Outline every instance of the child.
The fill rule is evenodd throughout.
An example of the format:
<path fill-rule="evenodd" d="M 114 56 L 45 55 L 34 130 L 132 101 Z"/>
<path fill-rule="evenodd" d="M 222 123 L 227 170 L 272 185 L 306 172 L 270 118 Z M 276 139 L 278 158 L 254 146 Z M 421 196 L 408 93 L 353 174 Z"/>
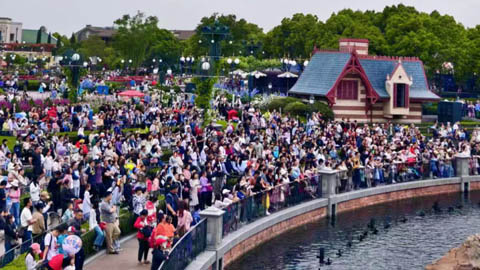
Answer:
<path fill-rule="evenodd" d="M 72 219 L 73 219 L 73 205 L 72 203 L 68 203 L 67 209 L 66 210 L 62 217 L 62 222 L 66 223 Z"/>

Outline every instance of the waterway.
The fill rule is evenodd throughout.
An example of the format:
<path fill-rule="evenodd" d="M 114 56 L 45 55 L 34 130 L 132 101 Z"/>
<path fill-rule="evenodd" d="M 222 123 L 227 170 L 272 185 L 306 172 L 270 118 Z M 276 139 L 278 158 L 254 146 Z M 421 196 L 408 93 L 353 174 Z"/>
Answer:
<path fill-rule="evenodd" d="M 319 269 L 323 270 L 332 269 L 347 270 L 352 269 L 385 270 L 402 270 L 423 269 L 428 264 L 441 257 L 452 248 L 458 246 L 469 236 L 476 233 L 480 233 L 480 192 L 473 192 L 467 197 L 459 193 L 430 197 L 416 198 L 368 207 L 338 215 L 334 220 L 323 219 L 318 222 L 306 225 L 283 234 L 252 250 L 228 266 L 225 270 L 302 270 Z M 331 260 L 331 265 L 320 264 L 319 258 L 320 248 L 324 248 L 324 261 Z M 439 207 L 433 207 L 436 202 Z"/>

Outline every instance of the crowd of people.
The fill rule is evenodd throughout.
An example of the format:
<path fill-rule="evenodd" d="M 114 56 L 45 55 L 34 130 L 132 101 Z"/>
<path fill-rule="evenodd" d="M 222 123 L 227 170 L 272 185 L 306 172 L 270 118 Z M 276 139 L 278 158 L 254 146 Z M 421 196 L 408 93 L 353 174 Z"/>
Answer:
<path fill-rule="evenodd" d="M 138 264 L 151 264 L 151 269 L 157 270 L 159 265 L 168 258 L 168 252 L 191 227 L 200 221 L 199 211 L 211 206 L 221 208 L 257 193 L 268 192 L 275 186 L 304 181 L 319 174 L 321 170 L 339 170 L 339 192 L 391 183 L 430 178 L 455 176 L 454 159 L 458 153 L 472 157 L 471 170 L 479 171 L 480 132 L 469 133 L 459 123 L 437 124 L 431 127 L 434 136 L 426 137 L 413 125 L 383 123 L 367 125 L 348 120 L 334 121 L 326 119 L 319 113 L 313 113 L 306 123 L 277 111 L 263 111 L 248 104 L 232 103 L 219 92 L 211 105 L 215 117 L 225 121 L 226 126 L 204 122 L 204 112 L 195 106 L 186 95 L 180 94 L 168 104 L 163 103 L 158 94 L 154 93 L 142 101 L 131 100 L 114 104 L 103 104 L 95 109 L 90 103 L 60 104 L 19 114 L 13 108 L 0 110 L 0 124 L 4 131 L 16 138 L 16 142 L 12 148 L 5 139 L 0 146 L 0 166 L 2 178 L 0 182 L 0 224 L 5 233 L 5 252 L 22 243 L 29 243 L 26 261 L 29 270 L 41 265 L 48 265 L 57 255 L 61 255 L 61 265 L 83 269 L 84 251 L 73 254 L 64 253 L 61 249 L 62 239 L 71 234 L 81 235 L 85 231 L 81 225 L 88 223 L 88 228 L 95 231 L 94 249 L 101 249 L 106 244 L 108 254 L 118 254 L 122 251 L 117 241 L 120 235 L 119 220 L 120 208 L 125 207 L 134 213 L 139 245 Z M 165 207 L 158 203 L 159 196 L 165 198 Z M 55 218 L 61 225 L 50 228 Z M 34 261 L 40 252 L 42 261 Z M 153 249 L 150 263 L 147 255 Z"/>

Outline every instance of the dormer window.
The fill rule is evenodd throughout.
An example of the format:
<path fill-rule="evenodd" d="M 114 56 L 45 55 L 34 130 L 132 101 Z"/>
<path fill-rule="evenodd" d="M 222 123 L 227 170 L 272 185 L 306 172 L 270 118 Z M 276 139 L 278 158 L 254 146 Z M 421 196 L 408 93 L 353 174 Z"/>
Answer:
<path fill-rule="evenodd" d="M 409 86 L 406 84 L 400 83 L 396 83 L 398 84 L 394 84 L 394 107 L 397 108 L 408 108 L 409 106 Z"/>

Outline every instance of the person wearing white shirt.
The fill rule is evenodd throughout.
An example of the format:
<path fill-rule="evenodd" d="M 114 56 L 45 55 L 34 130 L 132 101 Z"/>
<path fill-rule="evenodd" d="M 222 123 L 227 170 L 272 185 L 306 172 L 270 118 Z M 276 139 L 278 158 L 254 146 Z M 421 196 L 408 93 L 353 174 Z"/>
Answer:
<path fill-rule="evenodd" d="M 32 200 L 32 202 L 34 205 L 38 203 L 40 200 L 40 195 L 41 189 L 37 179 L 36 179 L 32 181 L 29 186 L 30 195 Z"/>
<path fill-rule="evenodd" d="M 23 209 L 21 213 L 20 218 L 21 227 L 24 228 L 23 242 L 30 240 L 32 237 L 32 225 L 36 222 L 33 218 L 31 210 L 32 205 L 32 201 L 30 198 L 26 198 L 25 197 L 24 202 L 25 207 Z"/>

